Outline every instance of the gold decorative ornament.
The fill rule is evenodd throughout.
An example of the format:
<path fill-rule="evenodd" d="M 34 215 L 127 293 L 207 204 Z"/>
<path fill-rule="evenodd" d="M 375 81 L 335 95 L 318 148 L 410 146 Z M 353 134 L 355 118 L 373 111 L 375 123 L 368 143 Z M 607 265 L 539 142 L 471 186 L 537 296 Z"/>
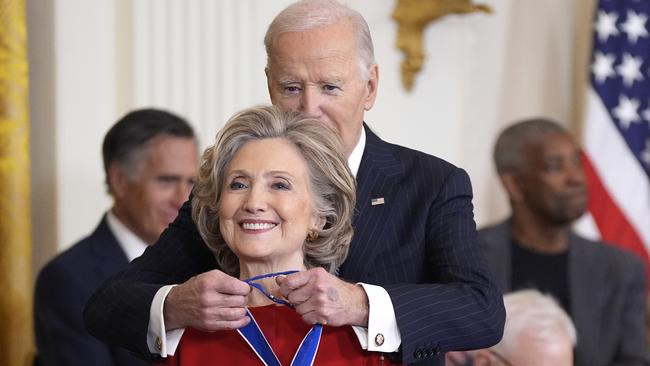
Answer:
<path fill-rule="evenodd" d="M 424 28 L 430 23 L 440 18 L 449 14 L 463 14 L 477 12 L 491 13 L 492 11 L 490 7 L 486 5 L 472 4 L 470 0 L 398 0 L 392 16 L 398 23 L 398 30 L 396 46 L 403 51 L 405 58 L 401 64 L 402 83 L 406 90 L 410 91 L 413 87 L 415 75 L 421 70 L 425 57 L 425 53 L 423 49 L 423 38 Z"/>

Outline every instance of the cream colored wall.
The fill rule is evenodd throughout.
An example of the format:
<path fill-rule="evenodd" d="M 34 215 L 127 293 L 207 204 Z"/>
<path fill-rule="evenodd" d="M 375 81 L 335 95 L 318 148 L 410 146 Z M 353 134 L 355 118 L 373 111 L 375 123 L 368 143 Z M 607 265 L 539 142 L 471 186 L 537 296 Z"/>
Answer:
<path fill-rule="evenodd" d="M 263 69 L 265 63 L 262 36 L 272 17 L 290 1 L 246 0 L 54 0 L 48 2 L 28 1 L 30 47 L 35 268 L 92 230 L 111 201 L 104 191 L 100 149 L 101 138 L 112 123 L 129 109 L 144 106 L 162 106 L 189 117 L 205 147 L 229 114 L 245 106 L 268 101 Z M 575 113 L 573 83 L 580 59 L 575 56 L 586 47 L 575 44 L 575 28 L 587 19 L 584 6 L 592 0 L 484 0 L 494 8 L 494 13 L 446 17 L 426 29 L 425 39 L 428 58 L 411 94 L 401 88 L 399 68 L 402 55 L 394 46 L 397 26 L 390 17 L 395 0 L 351 0 L 346 2 L 365 16 L 373 34 L 380 71 L 380 89 L 376 105 L 365 120 L 385 139 L 439 156 L 469 170 L 475 190 L 475 212 L 478 225 L 489 223 L 507 215 L 507 202 L 493 173 L 489 154 L 494 137 L 505 123 L 527 116 L 546 115 L 567 123 Z"/>

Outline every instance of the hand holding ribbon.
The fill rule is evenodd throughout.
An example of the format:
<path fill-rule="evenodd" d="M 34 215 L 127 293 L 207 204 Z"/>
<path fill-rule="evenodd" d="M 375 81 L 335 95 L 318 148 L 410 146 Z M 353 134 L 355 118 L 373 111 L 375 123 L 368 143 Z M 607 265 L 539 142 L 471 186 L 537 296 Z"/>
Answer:
<path fill-rule="evenodd" d="M 252 321 L 237 331 L 244 339 L 265 366 L 281 366 L 280 362 L 278 358 L 264 335 L 252 314 L 247 309 L 246 314 Z M 296 352 L 290 366 L 312 366 L 315 359 L 323 329 L 321 324 L 315 324 L 305 336 Z M 274 302 L 283 305 L 292 306 L 289 303 L 272 295 L 262 286 L 254 281 L 271 277 L 275 277 L 287 275 L 299 272 L 294 269 L 289 271 L 272 273 L 256 276 L 243 281 L 261 292 L 268 298 Z"/>
<path fill-rule="evenodd" d="M 351 325 L 356 325 L 367 327 L 369 306 L 367 295 L 361 286 L 349 283 L 342 280 L 319 267 L 283 276 L 276 277 L 276 281 L 280 287 L 280 292 L 295 308 L 297 312 L 301 314 L 305 322 L 311 324 L 326 324 L 334 326 Z"/>
<path fill-rule="evenodd" d="M 246 315 L 245 308 L 251 288 L 245 283 L 218 270 L 214 270 L 198 275 L 179 285 L 172 288 L 165 299 L 163 311 L 165 325 L 167 330 L 186 327 L 192 327 L 203 330 L 212 331 L 227 329 L 237 329 L 247 324 L 250 320 Z"/>

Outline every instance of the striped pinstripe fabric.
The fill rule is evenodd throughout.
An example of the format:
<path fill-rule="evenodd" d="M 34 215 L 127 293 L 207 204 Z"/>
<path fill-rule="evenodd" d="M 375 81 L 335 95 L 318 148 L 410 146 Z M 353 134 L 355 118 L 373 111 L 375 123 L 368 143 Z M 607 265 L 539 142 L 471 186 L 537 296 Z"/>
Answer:
<path fill-rule="evenodd" d="M 478 247 L 471 203 L 472 195 L 469 179 L 465 172 L 438 158 L 384 142 L 366 127 L 366 145 L 357 179 L 357 204 L 354 222 L 355 234 L 348 257 L 338 273 L 347 280 L 385 286 L 393 302 L 402 339 L 402 356 L 404 363 L 441 364 L 441 352 L 491 346 L 500 340 L 505 317 L 501 296 L 488 272 L 485 261 Z M 115 343 L 147 356 L 146 335 L 150 303 L 157 289 L 164 284 L 181 282 L 199 273 L 217 267 L 211 255 L 200 239 L 191 218 L 190 205 L 186 204 L 175 221 L 157 243 L 131 264 L 129 269 L 107 283 L 88 303 L 85 314 L 87 327 L 95 335 L 111 343 Z M 384 204 L 372 205 L 371 199 L 384 197 Z"/>
<path fill-rule="evenodd" d="M 420 152 L 384 142 L 367 128 L 367 141 L 358 175 L 357 212 L 354 223 L 355 233 L 348 258 L 340 270 L 341 278 L 381 285 L 389 292 L 394 306 L 402 339 L 402 357 L 407 362 L 413 362 L 439 352 L 486 347 L 499 341 L 505 315 L 500 295 L 489 274 L 482 254 L 478 249 L 473 213 L 471 184 L 466 172 L 442 160 Z M 372 207 L 371 199 L 384 196 L 385 204 Z"/>

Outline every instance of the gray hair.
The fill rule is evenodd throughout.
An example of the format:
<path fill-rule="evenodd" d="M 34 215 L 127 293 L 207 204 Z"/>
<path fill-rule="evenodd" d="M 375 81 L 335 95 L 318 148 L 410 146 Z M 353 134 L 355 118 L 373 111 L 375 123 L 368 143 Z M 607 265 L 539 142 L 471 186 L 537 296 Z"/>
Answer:
<path fill-rule="evenodd" d="M 307 163 L 315 215 L 325 219 L 325 225 L 318 233 L 318 237 L 314 240 L 305 241 L 303 246 L 305 267 L 310 268 L 321 266 L 332 274 L 341 265 L 347 255 L 353 232 L 351 221 L 355 203 L 355 181 L 349 169 L 342 145 L 337 134 L 317 120 L 303 116 L 299 112 L 283 109 L 273 106 L 259 106 L 244 110 L 234 115 L 217 135 L 215 144 L 204 151 L 197 180 L 194 186 L 192 204 L 192 216 L 197 225 L 200 234 L 214 254 L 219 265 L 224 272 L 237 276 L 239 272 L 239 260 L 226 244 L 219 227 L 218 211 L 228 166 L 240 148 L 251 141 L 273 138 L 282 138 L 293 144 Z"/>
<path fill-rule="evenodd" d="M 550 133 L 568 133 L 567 130 L 552 120 L 543 118 L 533 118 L 520 121 L 511 125 L 501 132 L 496 141 L 493 153 L 493 157 L 497 172 L 500 174 L 518 172 L 523 165 L 526 147 L 534 140 Z"/>
<path fill-rule="evenodd" d="M 529 289 L 509 293 L 504 296 L 504 304 L 506 311 L 506 321 L 502 340 L 496 345 L 491 348 L 503 355 L 512 355 L 518 349 L 518 341 L 524 333 L 546 343 L 554 342 L 564 334 L 575 347 L 577 339 L 575 327 L 567 314 L 550 295 L 543 294 L 536 290 Z"/>
<path fill-rule="evenodd" d="M 274 42 L 281 34 L 292 32 L 302 32 L 325 26 L 335 24 L 342 20 L 347 20 L 353 27 L 357 36 L 357 49 L 359 60 L 359 72 L 364 81 L 368 81 L 370 67 L 375 63 L 374 48 L 368 25 L 361 14 L 347 6 L 342 4 L 335 0 L 303 0 L 292 4 L 279 13 L 268 27 L 264 40 L 267 56 L 267 68 Z"/>

